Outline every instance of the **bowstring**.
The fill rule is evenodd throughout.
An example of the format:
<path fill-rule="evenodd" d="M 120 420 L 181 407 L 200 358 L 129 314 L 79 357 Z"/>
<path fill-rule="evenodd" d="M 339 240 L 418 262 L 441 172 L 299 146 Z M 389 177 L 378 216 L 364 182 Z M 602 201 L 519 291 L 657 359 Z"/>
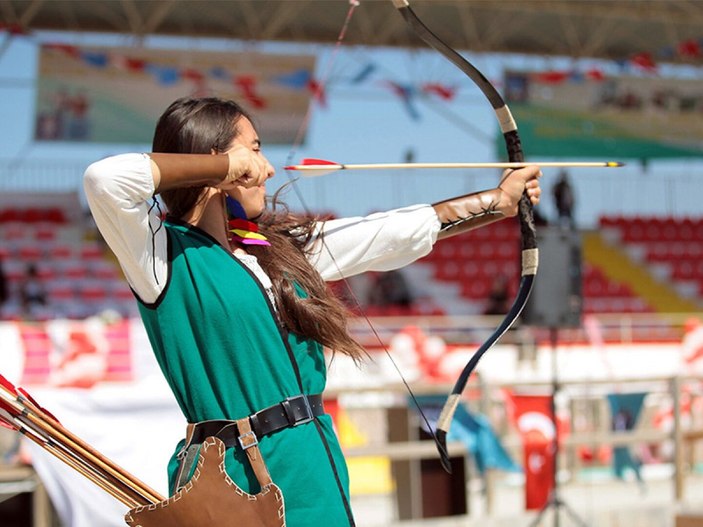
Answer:
<path fill-rule="evenodd" d="M 360 4 L 360 0 L 349 0 L 349 8 L 342 27 L 336 41 L 333 49 L 323 70 L 315 95 L 322 93 L 329 80 L 333 65 L 340 50 L 351 20 L 356 9 Z M 311 102 L 308 107 L 301 124 L 297 132 L 290 150 L 286 159 L 286 166 L 293 165 L 292 160 L 298 149 L 302 143 L 302 138 L 308 128 L 314 104 Z M 290 181 L 294 181 L 289 172 L 287 172 Z M 300 194 L 296 187 L 296 195 L 300 198 Z"/>
<path fill-rule="evenodd" d="M 352 301 L 370 329 L 375 339 L 384 351 L 405 387 L 438 449 L 446 455 L 446 451 L 437 438 L 435 429 L 430 423 L 410 385 L 380 335 L 363 308 L 359 299 L 347 279 L 343 274 L 334 254 L 324 240 L 324 236 L 319 236 L 322 246 L 329 256 L 346 287 Z M 319 94 L 328 84 L 333 65 L 340 50 L 351 20 L 356 9 L 360 4 L 360 0 L 349 0 L 349 7 L 344 22 L 331 53 L 320 77 L 317 88 Z M 310 104 L 299 128 L 287 157 L 285 166 L 293 165 L 293 159 L 301 144 L 305 132 L 308 128 L 314 104 Z M 311 216 L 311 210 L 308 206 L 297 183 L 298 178 L 293 176 L 290 171 L 286 171 L 287 176 L 296 195 L 306 213 Z M 366 355 L 369 359 L 373 360 L 367 350 Z"/>

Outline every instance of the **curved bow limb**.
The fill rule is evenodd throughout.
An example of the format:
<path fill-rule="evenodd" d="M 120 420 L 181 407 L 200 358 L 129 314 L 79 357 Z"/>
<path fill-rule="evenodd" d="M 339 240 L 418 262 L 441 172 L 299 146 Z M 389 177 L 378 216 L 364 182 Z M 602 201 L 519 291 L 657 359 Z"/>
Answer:
<path fill-rule="evenodd" d="M 446 447 L 446 438 L 455 412 L 461 400 L 462 393 L 471 375 L 484 353 L 490 349 L 511 327 L 524 309 L 532 289 L 538 266 L 538 253 L 536 231 L 533 216 L 532 205 L 527 195 L 523 194 L 518 207 L 518 213 L 521 229 L 522 257 L 522 267 L 521 278 L 517 296 L 505 318 L 494 332 L 474 354 L 463 370 L 445 404 L 438 420 L 435 435 L 443 467 L 451 474 L 451 469 Z M 427 44 L 440 53 L 470 78 L 488 99 L 497 117 L 506 146 L 509 162 L 520 163 L 525 161 L 515 121 L 507 105 L 496 89 L 480 71 L 436 35 L 419 19 L 410 6 L 408 0 L 391 0 L 396 8 L 416 34 Z"/>

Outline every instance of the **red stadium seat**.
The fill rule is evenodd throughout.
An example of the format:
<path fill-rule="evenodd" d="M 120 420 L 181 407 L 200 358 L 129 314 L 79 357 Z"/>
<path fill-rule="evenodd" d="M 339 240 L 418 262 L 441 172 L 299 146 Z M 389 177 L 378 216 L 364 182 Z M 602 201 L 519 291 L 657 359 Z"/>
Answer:
<path fill-rule="evenodd" d="M 461 245 L 458 250 L 459 254 L 459 257 L 465 260 L 474 260 L 480 258 L 479 244 L 470 242 L 466 242 Z"/>
<path fill-rule="evenodd" d="M 45 219 L 50 222 L 58 224 L 63 224 L 67 222 L 64 212 L 59 208 L 50 208 L 45 211 Z"/>
<path fill-rule="evenodd" d="M 3 240 L 9 241 L 14 240 L 21 240 L 29 238 L 29 231 L 27 228 L 27 226 L 19 222 L 7 222 L 2 232 L 2 236 Z"/>
<path fill-rule="evenodd" d="M 471 299 L 485 299 L 489 293 L 491 285 L 489 281 L 483 280 L 471 280 L 462 284 L 462 288 L 461 295 Z"/>
<path fill-rule="evenodd" d="M 65 281 L 57 281 L 47 284 L 46 288 L 50 301 L 55 302 L 53 301 L 61 302 L 74 299 L 75 295 L 75 289 L 73 282 Z"/>
<path fill-rule="evenodd" d="M 104 255 L 102 247 L 96 243 L 88 243 L 83 245 L 80 249 L 79 253 L 81 258 L 85 260 L 91 260 L 102 259 Z"/>
<path fill-rule="evenodd" d="M 481 273 L 482 263 L 478 261 L 470 260 L 461 263 L 461 275 L 460 280 L 473 279 Z"/>
<path fill-rule="evenodd" d="M 47 282 L 55 279 L 57 275 L 55 268 L 49 263 L 45 261 L 38 263 L 37 268 L 37 274 L 40 280 Z"/>
<path fill-rule="evenodd" d="M 125 281 L 121 280 L 114 280 L 111 284 L 109 289 L 111 297 L 121 301 L 126 300 L 135 300 L 134 294 Z"/>
<path fill-rule="evenodd" d="M 31 207 L 20 211 L 20 215 L 21 221 L 28 223 L 37 223 L 43 220 L 45 216 L 45 212 L 44 209 Z"/>
<path fill-rule="evenodd" d="M 15 260 L 10 260 L 3 262 L 3 269 L 6 279 L 10 282 L 19 282 L 24 278 L 25 274 L 25 263 Z"/>
<path fill-rule="evenodd" d="M 54 242 L 48 245 L 47 244 L 46 253 L 47 257 L 51 260 L 62 259 L 68 259 L 73 257 L 74 252 L 74 248 L 70 245 L 65 243 L 59 242 Z"/>
<path fill-rule="evenodd" d="M 86 302 L 92 303 L 104 301 L 107 297 L 107 292 L 102 282 L 98 281 L 91 281 L 91 282 L 82 284 L 79 288 L 79 298 Z"/>
<path fill-rule="evenodd" d="M 31 261 L 40 259 L 43 255 L 43 251 L 41 245 L 34 243 L 29 244 L 24 244 L 20 246 L 17 252 L 18 256 L 23 260 L 27 261 Z"/>
<path fill-rule="evenodd" d="M 442 280 L 450 280 L 448 281 L 457 280 L 460 278 L 461 269 L 461 265 L 455 261 L 451 260 L 446 261 L 440 261 L 435 264 L 435 275 L 437 279 Z"/>
<path fill-rule="evenodd" d="M 0 223 L 19 222 L 21 221 L 21 216 L 19 210 L 15 208 L 7 208 L 0 210 Z"/>
<path fill-rule="evenodd" d="M 89 269 L 87 263 L 80 260 L 68 260 L 56 266 L 61 277 L 72 279 L 81 279 L 89 277 L 88 270 Z"/>
<path fill-rule="evenodd" d="M 56 239 L 57 235 L 57 228 L 53 224 L 44 222 L 39 224 L 38 224 L 34 232 L 34 236 L 35 240 L 40 241 L 47 241 Z"/>
<path fill-rule="evenodd" d="M 520 253 L 520 249 L 518 244 L 512 241 L 502 241 L 497 246 L 497 257 L 508 260 L 518 261 Z"/>

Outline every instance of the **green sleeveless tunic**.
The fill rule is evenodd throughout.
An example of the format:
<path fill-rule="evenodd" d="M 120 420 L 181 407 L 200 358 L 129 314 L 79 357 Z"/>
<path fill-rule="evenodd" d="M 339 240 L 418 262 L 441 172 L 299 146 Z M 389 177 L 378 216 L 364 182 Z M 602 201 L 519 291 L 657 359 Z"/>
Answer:
<path fill-rule="evenodd" d="M 139 303 L 140 312 L 156 357 L 182 411 L 189 422 L 217 419 L 238 419 L 300 393 L 312 394 L 321 393 L 325 388 L 326 368 L 321 344 L 293 334 L 280 327 L 269 299 L 261 283 L 241 262 L 201 229 L 169 220 L 164 224 L 168 234 L 168 283 L 154 304 Z M 329 415 L 324 415 L 309 423 L 281 431 L 259 439 L 260 448 L 273 480 L 284 493 L 287 527 L 324 525 L 331 527 L 354 525 L 349 500 L 347 468 Z M 246 492 L 257 493 L 259 486 L 243 452 L 239 447 L 229 449 L 226 459 L 227 473 Z M 169 464 L 169 481 L 172 492 L 178 463 L 175 455 L 183 444 L 181 440 Z M 292 363 L 291 354 L 297 363 L 299 378 Z"/>

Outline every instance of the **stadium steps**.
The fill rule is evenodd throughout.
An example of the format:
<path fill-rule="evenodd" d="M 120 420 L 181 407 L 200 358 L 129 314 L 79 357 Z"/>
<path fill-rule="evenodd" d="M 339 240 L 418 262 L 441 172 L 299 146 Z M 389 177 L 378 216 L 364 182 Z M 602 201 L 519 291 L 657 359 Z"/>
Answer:
<path fill-rule="evenodd" d="M 649 270 L 645 265 L 634 262 L 621 248 L 607 243 L 599 232 L 585 232 L 583 238 L 583 257 L 586 262 L 601 269 L 608 278 L 627 284 L 635 293 L 641 297 L 658 312 L 664 313 L 679 312 L 694 312 L 699 310 L 699 306 L 694 303 L 679 296 L 673 288 L 656 280 Z"/>

